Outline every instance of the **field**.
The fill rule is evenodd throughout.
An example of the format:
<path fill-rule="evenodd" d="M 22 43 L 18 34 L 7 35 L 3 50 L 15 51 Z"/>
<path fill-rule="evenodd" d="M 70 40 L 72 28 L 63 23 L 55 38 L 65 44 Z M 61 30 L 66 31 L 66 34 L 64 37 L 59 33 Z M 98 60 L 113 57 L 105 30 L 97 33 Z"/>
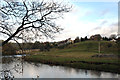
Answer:
<path fill-rule="evenodd" d="M 56 65 L 67 66 L 76 68 L 87 69 L 94 70 L 105 71 L 117 73 L 120 73 L 119 65 L 120 67 L 119 57 L 120 53 L 118 48 L 118 44 L 114 42 L 106 41 L 101 41 L 100 44 L 101 53 L 98 53 L 98 47 L 99 49 L 98 44 L 99 42 L 97 41 L 83 41 L 85 42 L 74 43 L 76 44 L 71 44 L 63 49 L 54 48 L 52 49 L 48 52 L 34 52 L 30 53 L 35 55 L 26 56 L 25 59 L 26 61 L 30 61 L 43 63 L 52 65 Z M 38 54 L 35 54 L 36 53 Z"/>

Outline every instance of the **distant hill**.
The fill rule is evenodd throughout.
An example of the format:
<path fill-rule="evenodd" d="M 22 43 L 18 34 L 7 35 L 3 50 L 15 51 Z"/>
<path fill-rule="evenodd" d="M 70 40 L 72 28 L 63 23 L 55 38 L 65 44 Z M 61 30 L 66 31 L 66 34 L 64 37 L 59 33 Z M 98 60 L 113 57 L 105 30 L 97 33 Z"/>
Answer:
<path fill-rule="evenodd" d="M 72 44 L 64 48 L 64 49 L 69 50 L 75 52 L 73 51 L 78 52 L 93 52 L 97 53 L 98 51 L 98 43 L 100 42 L 96 41 L 84 41 L 82 42 L 77 43 L 73 44 Z M 109 41 L 101 41 L 100 44 L 100 49 L 101 53 L 105 53 L 106 54 L 111 53 L 109 54 L 116 53 L 114 54 L 120 53 L 120 51 L 118 50 L 120 50 L 118 46 L 118 43 Z"/>

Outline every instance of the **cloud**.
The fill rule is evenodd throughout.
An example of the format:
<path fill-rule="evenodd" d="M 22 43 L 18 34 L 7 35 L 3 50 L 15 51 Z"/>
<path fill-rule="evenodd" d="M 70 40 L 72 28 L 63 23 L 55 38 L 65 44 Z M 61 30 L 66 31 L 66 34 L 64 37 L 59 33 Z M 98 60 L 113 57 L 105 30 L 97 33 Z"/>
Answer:
<path fill-rule="evenodd" d="M 83 37 L 87 35 L 86 32 L 88 32 L 88 30 L 90 30 L 93 26 L 97 26 L 95 25 L 97 24 L 89 22 L 85 22 L 79 19 L 82 19 L 80 18 L 84 16 L 84 13 L 86 13 L 86 11 L 83 13 L 82 14 L 80 9 L 79 12 L 78 10 L 75 14 L 74 10 L 72 13 L 67 13 L 69 14 L 65 15 L 63 20 L 58 20 L 58 22 L 57 23 L 61 25 L 62 28 L 63 26 L 64 30 L 64 31 L 60 33 L 62 34 L 57 35 L 55 39 L 58 41 L 63 40 L 67 38 L 72 38 L 73 39 L 78 36 Z"/>
<path fill-rule="evenodd" d="M 102 28 L 103 26 L 104 25 L 108 22 L 105 20 L 106 21 L 102 21 L 98 26 L 93 29 L 93 30 L 97 30 Z"/>
<path fill-rule="evenodd" d="M 108 36 L 109 38 L 110 34 L 115 34 L 113 33 L 117 34 L 117 21 L 116 17 L 111 17 L 109 18 L 107 17 L 111 15 L 106 15 L 109 13 L 109 9 L 104 9 L 103 11 L 103 9 L 98 12 L 97 11 L 97 10 L 92 8 L 86 7 L 79 5 L 73 4 L 73 10 L 69 13 L 65 13 L 65 15 L 63 15 L 63 19 L 60 19 L 56 20 L 56 22 L 59 26 L 60 24 L 63 29 L 64 27 L 64 31 L 63 31 L 59 34 L 56 35 L 55 40 L 50 40 L 53 41 L 59 41 L 64 40 L 68 38 L 70 38 L 75 39 L 77 36 L 82 37 L 88 36 L 88 37 L 95 34 L 101 34 L 103 36 Z M 100 14 L 101 16 L 104 15 L 101 19 Z M 98 13 L 93 13 L 96 12 Z"/>
<path fill-rule="evenodd" d="M 100 34 L 103 36 L 107 36 L 108 37 L 112 34 L 117 34 L 118 30 L 117 22 L 113 23 L 112 23 L 108 25 L 103 25 L 99 28 L 96 28 L 92 29 L 89 33 L 91 34 L 89 35 Z"/>
<path fill-rule="evenodd" d="M 108 21 L 103 21 L 100 25 L 100 26 L 106 24 L 107 22 Z"/>
<path fill-rule="evenodd" d="M 95 18 L 89 20 L 88 18 L 92 16 L 91 15 L 94 17 L 93 14 L 94 14 L 93 11 L 94 13 L 93 9 L 89 8 L 87 8 L 79 6 L 73 5 L 74 7 L 72 12 L 68 13 L 64 16 L 64 19 L 58 20 L 57 19 L 57 23 L 61 25 L 64 29 L 64 31 L 60 34 L 57 35 L 55 39 L 56 40 L 58 41 L 63 40 L 68 38 L 72 38 L 73 39 L 78 36 L 81 37 L 83 37 L 88 36 L 88 37 L 95 34 L 101 34 L 103 36 L 110 36 L 110 34 L 117 34 L 117 19 L 112 17 L 110 18 L 105 17 L 108 12 L 109 14 L 109 10 L 107 9 L 106 9 L 102 11 L 101 11 L 101 15 L 105 15 L 104 16 L 103 18 L 97 17 L 95 17 Z M 99 16 L 100 14 L 95 14 Z"/>
<path fill-rule="evenodd" d="M 107 9 L 103 10 L 100 14 L 100 16 L 104 16 L 108 13 L 110 12 L 108 11 L 110 10 Z"/>
<path fill-rule="evenodd" d="M 113 23 L 109 26 L 118 26 L 118 22 L 114 23 Z"/>

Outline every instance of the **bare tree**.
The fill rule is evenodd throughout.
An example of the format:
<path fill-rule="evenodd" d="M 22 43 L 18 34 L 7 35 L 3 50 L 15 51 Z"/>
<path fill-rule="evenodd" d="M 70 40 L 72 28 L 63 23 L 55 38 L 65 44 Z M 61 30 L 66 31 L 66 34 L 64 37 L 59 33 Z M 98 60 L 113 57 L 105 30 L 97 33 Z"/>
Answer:
<path fill-rule="evenodd" d="M 71 10 L 71 6 L 66 5 L 62 3 L 51 1 L 42 1 L 40 2 L 39 0 L 37 1 L 25 0 L 27 1 L 19 0 L 17 2 L 13 1 L 1 0 L 0 6 L 1 4 L 0 11 L 1 16 L 0 23 L 0 34 L 5 35 L 7 39 L 2 43 L 2 47 L 4 45 L 11 40 L 15 40 L 18 44 L 18 40 L 21 39 L 25 41 L 30 40 L 28 39 L 34 40 L 36 38 L 41 38 L 41 36 L 51 37 L 51 39 L 54 35 L 54 33 L 57 33 L 61 31 L 63 29 L 59 27 L 59 26 L 55 24 L 55 22 L 58 18 L 62 17 L 63 13 L 69 12 Z M 21 36 L 24 35 L 24 37 Z"/>

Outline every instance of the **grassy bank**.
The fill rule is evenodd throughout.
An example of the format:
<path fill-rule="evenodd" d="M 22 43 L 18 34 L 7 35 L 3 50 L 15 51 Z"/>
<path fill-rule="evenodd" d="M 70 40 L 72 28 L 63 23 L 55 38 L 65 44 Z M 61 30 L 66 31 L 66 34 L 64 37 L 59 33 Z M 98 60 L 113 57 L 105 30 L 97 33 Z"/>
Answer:
<path fill-rule="evenodd" d="M 89 41 L 84 41 L 86 42 L 81 42 L 73 44 L 72 44 L 68 46 L 63 49 L 55 49 L 57 48 L 52 49 L 48 52 L 34 52 L 31 54 L 38 53 L 37 55 L 33 55 L 25 57 L 26 62 L 27 61 L 38 62 L 52 65 L 56 65 L 67 66 L 76 68 L 87 69 L 95 70 L 106 71 L 111 72 L 120 73 L 119 64 L 120 66 L 119 58 L 114 56 L 114 57 L 109 56 L 105 57 L 107 56 L 99 57 L 93 57 L 91 56 L 98 55 L 98 42 L 96 41 L 97 42 Z M 115 42 L 111 42 L 103 41 L 101 43 L 101 53 L 99 54 L 106 54 L 119 55 L 119 53 L 117 45 Z"/>

